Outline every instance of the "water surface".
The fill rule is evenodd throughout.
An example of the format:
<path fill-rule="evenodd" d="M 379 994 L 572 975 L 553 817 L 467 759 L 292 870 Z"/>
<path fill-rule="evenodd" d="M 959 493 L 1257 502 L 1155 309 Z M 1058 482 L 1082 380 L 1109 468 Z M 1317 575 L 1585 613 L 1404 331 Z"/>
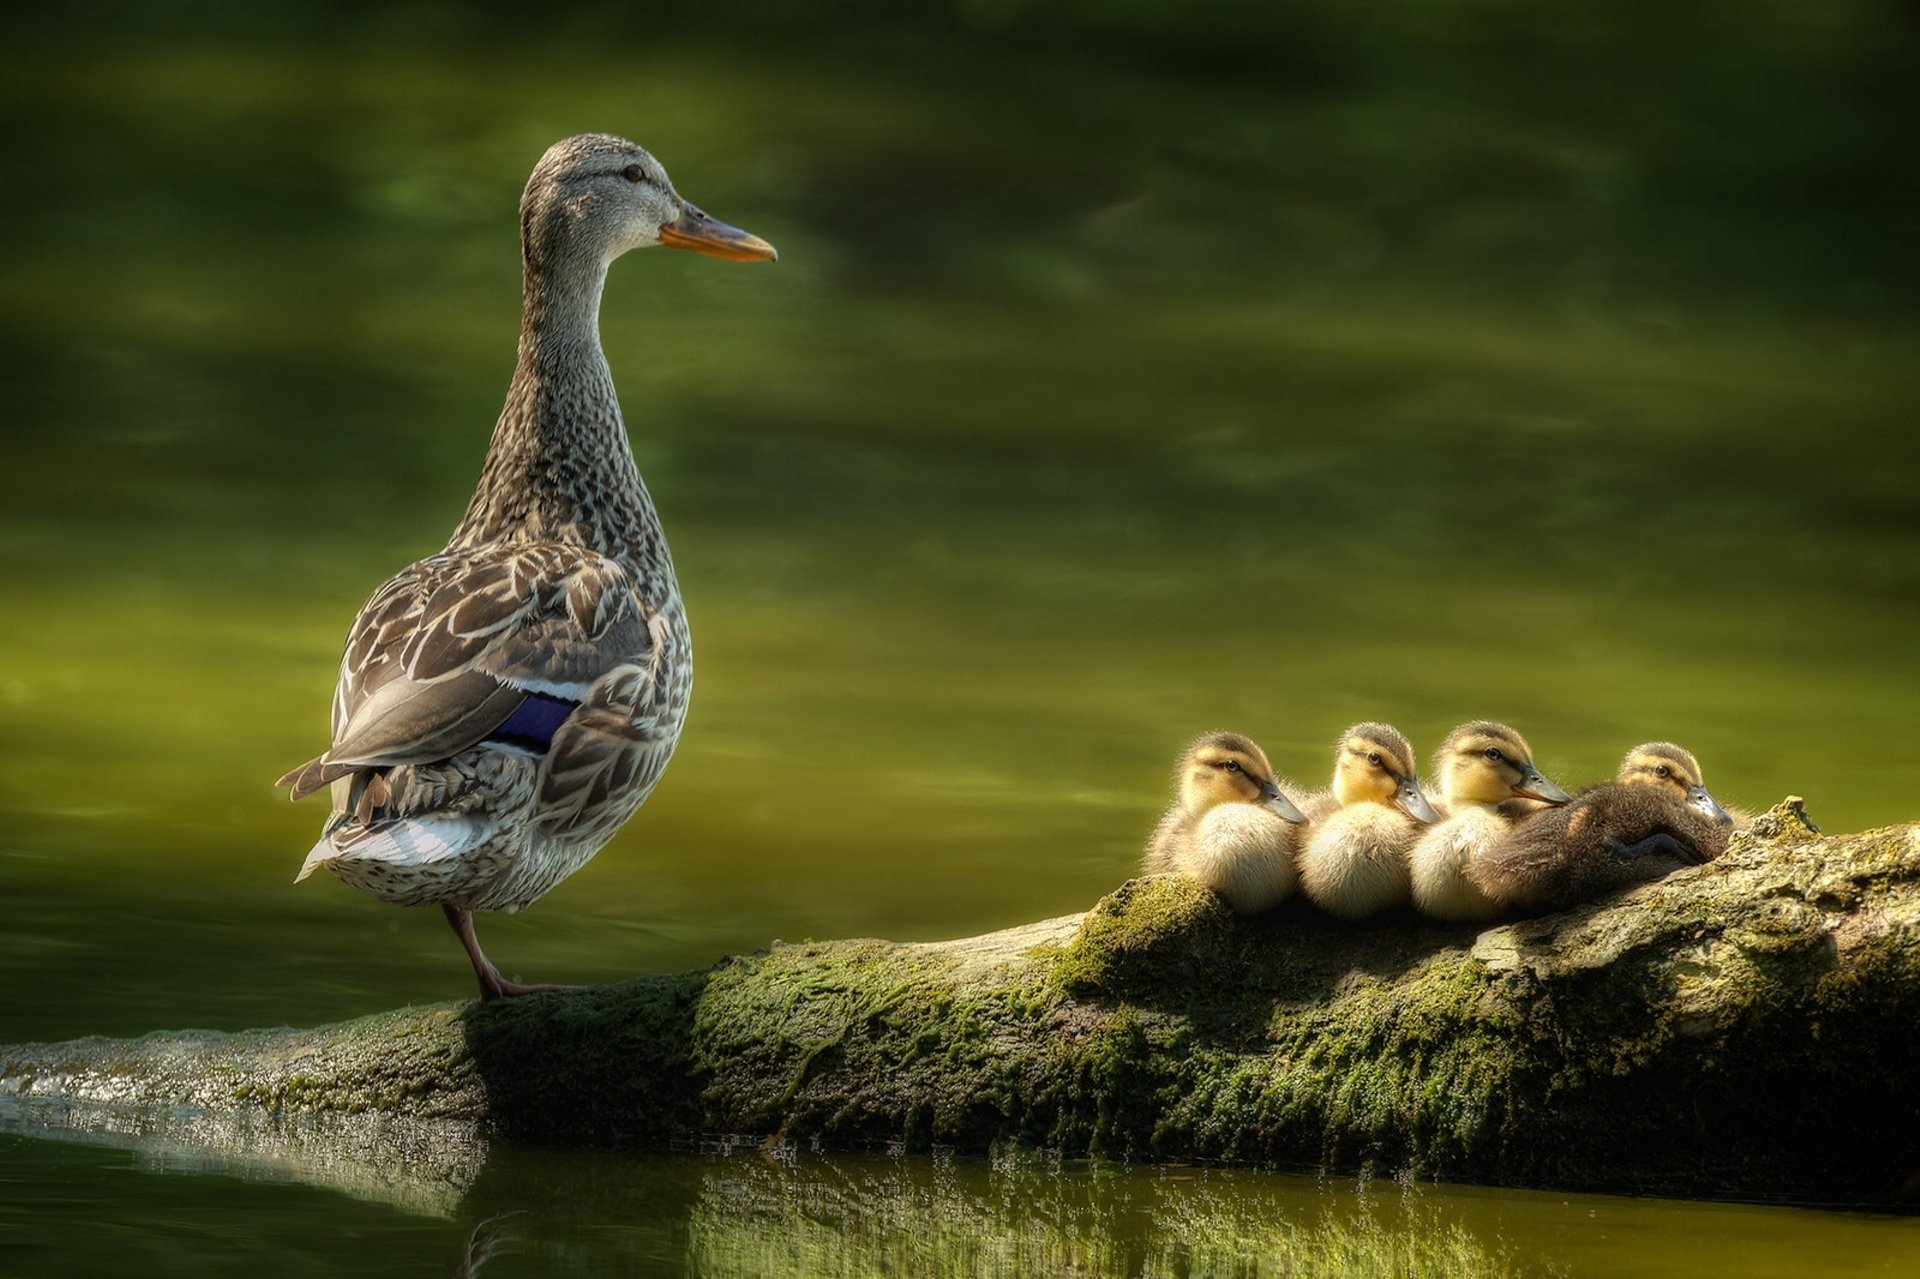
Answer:
<path fill-rule="evenodd" d="M 70 6 L 2 19 L 16 65 L 0 89 L 11 197 L 0 205 L 1 474 L 0 1041 L 322 1020 L 465 993 L 472 978 L 437 914 L 385 908 L 329 881 L 289 883 L 321 821 L 269 783 L 321 747 L 340 637 L 370 587 L 441 541 L 461 512 L 511 367 L 518 292 L 513 205 L 531 160 L 556 136 L 604 127 L 653 147 L 689 198 L 781 246 L 764 270 L 649 252 L 615 267 L 602 326 L 641 464 L 667 521 L 696 637 L 696 696 L 685 742 L 655 799 L 591 866 L 522 916 L 481 921 L 490 953 L 527 979 L 603 980 L 807 937 L 963 935 L 1085 908 L 1129 873 L 1184 740 L 1217 726 L 1253 733 L 1285 772 L 1318 782 L 1344 724 L 1386 717 L 1428 752 L 1462 718 L 1509 719 L 1563 784 L 1604 777 L 1630 744 L 1661 736 L 1692 746 L 1721 798 L 1753 807 L 1799 792 L 1829 830 L 1910 820 L 1920 748 L 1920 519 L 1911 438 L 1919 392 L 1912 187 L 1899 176 L 1916 121 L 1912 25 L 1874 2 L 1659 21 L 1595 2 L 1543 16 L 1461 1 L 1351 18 L 1344 7 L 1120 6 L 969 4 L 914 17 L 863 4 L 832 20 L 773 2 L 735 32 L 593 6 L 540 20 L 457 6 Z M 37 1273 L 102 1267 L 81 1241 L 111 1241 L 144 1268 L 442 1266 L 485 1214 L 519 1211 L 518 1191 L 435 1220 L 140 1153 L 8 1141 L 9 1178 L 44 1197 L 8 1225 Z M 734 1246 L 823 1182 L 854 1184 L 847 1248 L 918 1247 L 911 1211 L 972 1222 L 1001 1248 L 1053 1248 L 1078 1227 L 1005 1212 L 992 1170 L 826 1161 L 804 1167 L 688 1158 L 607 1164 L 550 1157 L 553 1179 L 664 1180 L 679 1197 L 652 1244 L 591 1193 L 573 1226 L 540 1219 L 490 1267 L 592 1268 Z M 1753 1264 L 1912 1237 L 1851 1218 L 1746 1209 L 1613 1204 L 1644 1257 L 1668 1257 L 1700 1219 L 1782 1239 Z M 1162 1265 L 1161 1173 L 1095 1170 L 1041 1184 L 1124 1224 L 1087 1268 Z M 1399 1200 L 1234 1174 L 1208 1219 L 1229 1240 L 1275 1196 L 1300 1230 L 1404 1212 Z M 1515 1196 L 1430 1191 L 1438 1204 L 1483 1204 L 1472 1246 L 1577 1268 Z M 732 1183 L 766 1191 L 729 1219 Z"/>
<path fill-rule="evenodd" d="M 992 1159 L 815 1153 L 748 1142 L 649 1156 L 462 1149 L 441 1159 L 347 1161 L 207 1154 L 153 1142 L 49 1145 L 0 1134 L 0 1244 L 25 1274 L 93 1274 L 104 1256 L 128 1274 L 253 1274 L 266 1263 L 287 1274 L 611 1275 L 1238 1276 L 1318 1275 L 1549 1276 L 1729 1273 L 1757 1276 L 1906 1274 L 1920 1249 L 1920 1221 L 1805 1210 L 1328 1179 L 1181 1165 L 1145 1168 L 1007 1154 Z"/>

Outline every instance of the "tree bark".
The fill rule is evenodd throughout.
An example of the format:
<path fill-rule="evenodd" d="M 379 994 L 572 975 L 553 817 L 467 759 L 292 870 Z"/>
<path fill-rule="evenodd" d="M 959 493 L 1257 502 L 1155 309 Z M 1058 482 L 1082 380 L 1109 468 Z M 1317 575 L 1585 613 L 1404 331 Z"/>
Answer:
<path fill-rule="evenodd" d="M 699 972 L 652 976 L 571 994 L 408 1009 L 315 1029 L 180 1033 L 0 1047 L 0 1124 L 18 1131 L 167 1129 L 189 1141 L 283 1141 L 330 1121 L 419 1132 L 455 1149 L 493 1135 L 555 1143 L 662 1146 L 693 1134 L 736 1133 L 862 1146 L 977 1151 L 1006 1142 L 1133 1160 L 1186 1159 L 1383 1172 L 1506 1184 L 1875 1204 L 1912 1202 L 1920 1185 L 1920 826 L 1821 838 L 1792 798 L 1759 819 L 1719 861 L 1564 913 L 1487 928 L 1436 925 L 1406 916 L 1355 925 L 1316 914 L 1302 901 L 1243 921 L 1207 892 L 1173 876 L 1129 881 L 1088 912 L 963 941 L 921 945 L 859 940 L 776 946 Z"/>

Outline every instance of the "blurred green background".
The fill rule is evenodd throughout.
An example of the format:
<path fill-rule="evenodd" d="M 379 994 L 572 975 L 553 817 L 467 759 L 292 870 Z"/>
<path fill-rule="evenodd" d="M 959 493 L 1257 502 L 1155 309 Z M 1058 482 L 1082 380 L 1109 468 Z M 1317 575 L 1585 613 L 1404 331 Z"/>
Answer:
<path fill-rule="evenodd" d="M 1604 777 L 1630 744 L 1666 736 L 1695 748 L 1722 799 L 1757 807 L 1795 791 L 1830 830 L 1920 818 L 1920 504 L 1915 5 L 1442 0 L 1275 6 L 1149 1 L 643 5 L 82 3 L 4 17 L 0 356 L 9 397 L 0 483 L 0 872 L 0 1039 L 308 1020 L 469 993 L 467 964 L 436 913 L 393 910 L 325 878 L 292 886 L 324 804 L 288 805 L 272 779 L 322 747 L 340 639 L 368 590 L 443 540 L 465 504 L 511 369 L 517 320 L 516 196 L 535 158 L 565 133 L 614 130 L 656 151 L 688 198 L 780 246 L 770 268 L 645 252 L 613 269 L 602 327 L 642 467 L 666 518 L 696 637 L 696 700 L 679 756 L 655 798 L 596 862 L 525 915 L 480 925 L 501 966 L 536 980 L 589 980 L 702 963 L 782 937 L 958 935 L 1081 909 L 1129 873 L 1187 738 L 1219 726 L 1253 733 L 1287 774 L 1320 785 L 1342 726 L 1383 716 L 1429 753 L 1455 721 L 1487 715 L 1515 722 L 1563 784 Z"/>
<path fill-rule="evenodd" d="M 668 524 L 696 637 L 696 700 L 679 756 L 653 800 L 594 863 L 524 915 L 481 922 L 492 957 L 532 980 L 592 980 L 694 965 L 783 936 L 955 936 L 1081 909 L 1129 874 L 1188 737 L 1221 726 L 1255 734 L 1286 773 L 1318 785 L 1343 725 L 1382 716 L 1428 753 L 1461 718 L 1508 718 L 1563 784 L 1599 779 L 1635 741 L 1670 736 L 1696 749 L 1719 796 L 1754 808 L 1796 791 L 1830 830 L 1920 819 L 1919 183 L 1920 9 L 1910 0 L 1392 0 L 1262 5 L 1180 0 L 528 5 L 76 2 L 13 7 L 1 20 L 0 413 L 0 1039 L 303 1022 L 470 993 L 469 967 L 436 912 L 387 908 L 325 878 L 292 886 L 323 804 L 288 805 L 271 780 L 322 747 L 340 639 L 370 588 L 443 540 L 463 508 L 512 366 L 518 299 L 515 200 L 534 159 L 563 134 L 613 130 L 654 149 L 689 198 L 781 247 L 765 269 L 648 252 L 614 268 L 602 325 L 639 458 Z M 1911 1222 L 1409 1186 L 1386 1193 L 1202 1170 L 1027 1170 L 1015 1163 L 552 1155 L 498 1150 L 458 1177 L 318 1144 L 309 1167 L 107 1137 L 101 1149 L 20 1140 L 0 1129 L 0 1251 L 36 1274 L 433 1274 L 495 1234 L 511 1239 L 487 1274 L 887 1272 L 909 1256 L 928 1273 L 1674 1273 L 1732 1247 L 1749 1273 L 1911 1268 Z"/>

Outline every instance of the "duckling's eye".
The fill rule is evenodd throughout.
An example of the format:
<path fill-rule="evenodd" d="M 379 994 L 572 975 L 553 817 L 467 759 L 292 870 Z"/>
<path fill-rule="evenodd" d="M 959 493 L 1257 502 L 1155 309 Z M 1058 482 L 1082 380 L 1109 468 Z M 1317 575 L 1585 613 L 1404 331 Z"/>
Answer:
<path fill-rule="evenodd" d="M 1485 757 L 1492 761 L 1499 762 L 1503 760 L 1502 752 L 1498 748 L 1490 747 L 1485 749 L 1484 753 Z"/>
<path fill-rule="evenodd" d="M 1229 760 L 1224 763 L 1223 767 L 1230 772 L 1237 773 L 1241 772 L 1241 766 L 1237 761 Z"/>
<path fill-rule="evenodd" d="M 1656 775 L 1662 778 L 1666 778 L 1670 777 L 1671 773 L 1669 766 L 1663 764 L 1656 767 Z"/>
<path fill-rule="evenodd" d="M 621 174 L 630 182 L 637 184 L 644 180 L 646 175 L 644 169 L 639 164 L 635 163 L 625 167 Z"/>
<path fill-rule="evenodd" d="M 1381 756 L 1376 752 L 1369 752 L 1366 758 L 1369 764 L 1376 767 L 1380 766 L 1382 762 Z"/>

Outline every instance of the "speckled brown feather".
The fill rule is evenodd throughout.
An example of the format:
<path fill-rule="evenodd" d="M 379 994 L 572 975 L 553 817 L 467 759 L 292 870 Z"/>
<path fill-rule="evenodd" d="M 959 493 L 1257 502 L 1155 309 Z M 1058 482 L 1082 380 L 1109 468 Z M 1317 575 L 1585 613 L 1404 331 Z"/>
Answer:
<path fill-rule="evenodd" d="M 631 219 L 646 214 L 657 226 L 685 207 L 652 157 L 623 139 L 584 134 L 555 145 L 538 164 L 521 201 L 525 282 L 519 360 L 473 498 L 445 550 L 405 568 L 372 594 L 347 635 L 335 699 L 333 747 L 281 779 L 298 797 L 331 782 L 336 808 L 301 875 L 324 863 L 343 879 L 384 900 L 472 909 L 518 909 L 583 864 L 632 815 L 664 771 L 684 719 L 691 683 L 690 641 L 671 560 L 653 503 L 636 470 L 596 324 L 607 263 L 646 238 Z M 579 702 L 544 751 L 489 739 L 531 692 Z M 644 169 L 648 185 L 631 193 L 618 177 L 633 164 Z"/>
<path fill-rule="evenodd" d="M 1628 750 L 1612 782 L 1585 789 L 1563 808 L 1525 815 L 1473 870 L 1481 889 L 1509 909 L 1538 911 L 1563 908 L 1624 885 L 1657 879 L 1678 869 L 1716 858 L 1727 846 L 1732 819 L 1722 822 L 1694 801 L 1717 805 L 1706 790 L 1699 762 L 1691 752 L 1671 742 L 1653 740 Z"/>
<path fill-rule="evenodd" d="M 1470 873 L 1483 892 L 1509 910 L 1538 912 L 1561 909 L 1628 884 L 1653 881 L 1684 867 L 1712 860 L 1726 850 L 1731 828 L 1708 818 L 1682 800 L 1644 785 L 1610 782 L 1581 791 L 1570 804 L 1533 814 L 1520 821 L 1507 836 L 1474 863 Z M 1672 836 L 1686 852 L 1657 851 L 1625 859 L 1607 847 L 1608 839 L 1630 846 L 1658 833 Z"/>

